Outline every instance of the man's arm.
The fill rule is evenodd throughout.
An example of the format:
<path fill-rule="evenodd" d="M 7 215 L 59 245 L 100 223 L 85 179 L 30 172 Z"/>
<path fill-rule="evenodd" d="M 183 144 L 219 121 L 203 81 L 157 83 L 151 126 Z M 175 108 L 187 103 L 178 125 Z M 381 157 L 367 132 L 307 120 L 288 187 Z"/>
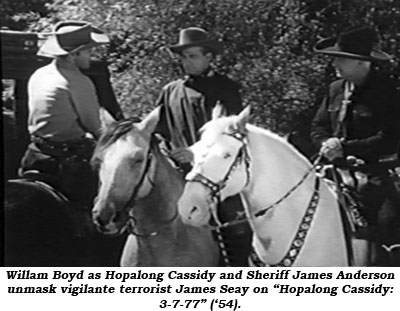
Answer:
<path fill-rule="evenodd" d="M 71 83 L 70 88 L 70 92 L 74 106 L 78 115 L 80 124 L 84 129 L 86 131 L 90 133 L 97 139 L 101 135 L 100 107 L 97 95 L 93 84 L 91 80 L 86 76 L 82 76 L 81 79 L 77 79 L 74 83 Z"/>
<path fill-rule="evenodd" d="M 313 120 L 312 119 L 311 130 L 310 135 L 313 142 L 318 149 L 321 148 L 323 142 L 329 138 L 333 136 L 330 123 L 330 119 L 328 111 L 328 99 L 329 98 L 325 97 L 322 102 Z"/>

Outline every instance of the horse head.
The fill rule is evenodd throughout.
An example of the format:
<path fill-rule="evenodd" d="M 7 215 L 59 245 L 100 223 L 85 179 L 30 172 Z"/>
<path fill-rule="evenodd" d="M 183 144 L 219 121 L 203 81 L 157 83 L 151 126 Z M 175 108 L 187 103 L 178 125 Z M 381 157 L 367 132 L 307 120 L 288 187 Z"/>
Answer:
<path fill-rule="evenodd" d="M 250 110 L 248 106 L 239 115 L 219 118 L 214 118 L 203 127 L 201 138 L 197 143 L 190 147 L 194 155 L 194 163 L 193 168 L 186 177 L 186 184 L 182 195 L 178 203 L 179 212 L 186 223 L 196 226 L 206 225 L 208 222 L 212 213 L 216 214 L 215 209 L 219 202 L 242 191 L 249 181 L 249 156 L 247 148 L 246 125 L 248 122 L 250 114 Z"/>
<path fill-rule="evenodd" d="M 151 160 L 151 153 L 150 146 L 151 136 L 157 124 L 158 120 L 159 109 L 155 109 L 141 123 L 136 123 L 131 120 L 124 120 L 119 122 L 103 133 L 97 145 L 92 159 L 92 163 L 99 172 L 99 188 L 98 193 L 92 213 L 93 221 L 101 232 L 109 234 L 116 234 L 122 232 L 128 223 L 129 217 L 129 210 L 134 200 L 141 196 L 145 196 L 150 190 L 151 186 L 145 181 L 145 177 L 148 173 Z"/>

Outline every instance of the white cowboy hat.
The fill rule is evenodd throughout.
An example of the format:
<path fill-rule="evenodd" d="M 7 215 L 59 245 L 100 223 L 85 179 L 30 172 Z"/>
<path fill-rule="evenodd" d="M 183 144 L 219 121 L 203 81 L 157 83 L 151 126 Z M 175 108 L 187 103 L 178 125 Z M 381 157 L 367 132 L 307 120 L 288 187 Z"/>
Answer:
<path fill-rule="evenodd" d="M 109 38 L 104 32 L 88 23 L 83 21 L 64 21 L 56 24 L 52 32 L 40 48 L 37 54 L 43 56 L 51 57 L 67 55 L 71 53 L 90 48 L 99 45 L 109 43 Z"/>

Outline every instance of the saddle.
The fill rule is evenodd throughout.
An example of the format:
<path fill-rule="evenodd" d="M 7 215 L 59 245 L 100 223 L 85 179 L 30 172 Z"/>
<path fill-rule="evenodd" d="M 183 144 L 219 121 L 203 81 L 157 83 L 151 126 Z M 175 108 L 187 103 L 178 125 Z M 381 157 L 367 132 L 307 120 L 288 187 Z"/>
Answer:
<path fill-rule="evenodd" d="M 339 170 L 333 165 L 326 165 L 319 169 L 319 176 L 324 179 L 329 188 L 331 188 L 336 194 L 346 238 L 347 249 L 352 252 L 351 239 L 352 237 L 357 239 L 368 240 L 372 240 L 370 227 L 367 221 L 361 211 L 364 207 L 357 193 L 357 186 L 359 186 L 366 181 L 365 177 L 360 175 L 360 179 L 355 180 L 356 176 L 345 170 Z"/>
<path fill-rule="evenodd" d="M 7 181 L 8 183 L 17 184 L 21 184 L 30 186 L 35 188 L 48 194 L 60 203 L 65 204 L 69 202 L 69 199 L 53 185 L 57 185 L 56 177 L 49 174 L 38 172 L 40 171 L 30 170 L 32 171 L 27 171 L 21 174 L 21 179 L 12 179 Z"/>
<path fill-rule="evenodd" d="M 9 183 L 17 183 L 27 185 L 35 188 L 38 190 L 46 193 L 52 197 L 69 212 L 67 213 L 71 221 L 75 238 L 85 238 L 93 236 L 96 233 L 95 228 L 91 221 L 90 211 L 87 206 L 84 205 L 79 202 L 73 201 L 59 188 L 59 181 L 56 176 L 34 170 L 29 170 L 21 173 L 21 179 L 8 180 Z"/>
<path fill-rule="evenodd" d="M 376 227 L 372 228 L 363 215 L 363 211 L 368 208 L 361 199 L 359 193 L 360 189 L 368 182 L 368 168 L 363 161 L 352 157 L 345 160 L 347 162 L 341 162 L 335 165 L 324 165 L 318 174 L 325 179 L 330 187 L 334 190 L 337 195 L 338 201 L 344 218 L 345 226 L 347 222 L 347 231 L 353 236 L 357 238 L 378 241 L 379 239 L 379 233 Z M 400 171 L 398 159 L 389 158 L 380 160 L 376 166 L 376 168 L 387 172 L 388 179 L 391 189 L 391 195 L 387 199 L 395 202 L 393 204 L 400 204 Z"/>
<path fill-rule="evenodd" d="M 97 177 L 90 165 L 87 159 L 87 152 L 85 151 L 86 159 L 76 155 L 70 151 L 65 152 L 56 148 L 50 149 L 46 144 L 46 148 L 36 143 L 31 143 L 22 161 L 20 170 L 18 171 L 20 177 L 30 180 L 37 180 L 48 184 L 62 193 L 72 201 L 77 202 L 90 207 L 97 190 Z"/>
<path fill-rule="evenodd" d="M 48 185 L 51 186 L 52 189 L 58 193 L 56 194 L 60 194 L 62 193 L 54 189 L 58 189 L 59 181 L 57 177 L 57 176 L 35 170 L 29 170 L 24 172 L 22 171 L 19 172 L 19 176 L 24 179 L 31 181 L 38 181 Z M 62 197 L 66 197 L 63 194 Z"/>

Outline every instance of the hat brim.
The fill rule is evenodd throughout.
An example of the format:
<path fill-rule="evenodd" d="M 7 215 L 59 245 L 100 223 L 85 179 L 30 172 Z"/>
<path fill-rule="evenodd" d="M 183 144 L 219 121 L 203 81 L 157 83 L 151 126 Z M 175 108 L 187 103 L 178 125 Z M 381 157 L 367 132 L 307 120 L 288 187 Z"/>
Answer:
<path fill-rule="evenodd" d="M 324 39 L 320 41 L 315 45 L 314 50 L 317 53 L 323 54 L 336 57 L 340 57 L 368 61 L 387 61 L 391 60 L 391 56 L 388 54 L 382 51 L 374 49 L 371 51 L 370 55 L 364 55 L 351 53 L 342 51 L 336 43 L 336 38 L 327 38 L 329 39 Z"/>
<path fill-rule="evenodd" d="M 65 56 L 71 53 L 78 52 L 82 50 L 91 48 L 100 45 L 109 43 L 109 39 L 107 35 L 100 30 L 94 27 L 92 27 L 91 37 L 91 41 L 86 44 L 78 46 L 72 50 L 66 50 L 61 47 L 59 43 L 55 34 L 53 33 L 49 36 L 39 49 L 37 55 L 41 56 L 50 57 L 61 56 Z"/>
<path fill-rule="evenodd" d="M 170 46 L 169 49 L 174 53 L 180 53 L 185 49 L 192 47 L 205 47 L 211 49 L 214 53 L 218 53 L 222 51 L 223 44 L 221 42 L 213 40 L 207 40 L 203 41 L 199 41 L 186 44 L 176 45 Z"/>

